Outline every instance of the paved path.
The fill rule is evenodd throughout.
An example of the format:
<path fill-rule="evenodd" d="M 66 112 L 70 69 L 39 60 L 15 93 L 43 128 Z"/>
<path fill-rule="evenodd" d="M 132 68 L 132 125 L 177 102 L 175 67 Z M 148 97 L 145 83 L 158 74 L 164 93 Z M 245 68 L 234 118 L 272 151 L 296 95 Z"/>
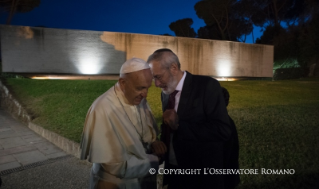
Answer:
<path fill-rule="evenodd" d="M 2 180 L 2 184 L 1 189 L 88 189 L 89 181 L 90 165 L 84 161 L 81 161 L 76 158 L 72 156 L 68 156 L 68 158 L 64 158 L 61 160 L 20 171 L 1 176 Z"/>
<path fill-rule="evenodd" d="M 5 110 L 0 109 L 0 171 L 2 171 L 23 166 L 37 162 L 43 161 L 59 157 L 66 156 L 67 154 L 57 147 L 40 136 L 18 121 L 11 117 L 11 115 L 4 111 Z"/>
<path fill-rule="evenodd" d="M 50 142 L 40 136 L 18 121 L 11 117 L 11 115 L 0 108 L 0 174 L 3 182 L 1 189 L 6 188 L 13 188 L 17 189 L 21 188 L 25 189 L 30 188 L 34 189 L 41 188 L 87 188 L 90 170 L 91 165 L 85 161 L 81 161 L 74 157 L 67 154 Z"/>

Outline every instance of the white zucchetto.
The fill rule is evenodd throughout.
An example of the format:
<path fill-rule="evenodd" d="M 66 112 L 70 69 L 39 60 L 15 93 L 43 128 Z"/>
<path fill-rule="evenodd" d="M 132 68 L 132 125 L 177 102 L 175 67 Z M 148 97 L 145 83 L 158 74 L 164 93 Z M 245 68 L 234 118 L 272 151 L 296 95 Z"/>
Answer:
<path fill-rule="evenodd" d="M 149 69 L 150 67 L 148 63 L 143 60 L 139 58 L 133 58 L 128 60 L 121 66 L 120 73 L 121 75 L 124 74 L 138 71 L 146 69 Z"/>

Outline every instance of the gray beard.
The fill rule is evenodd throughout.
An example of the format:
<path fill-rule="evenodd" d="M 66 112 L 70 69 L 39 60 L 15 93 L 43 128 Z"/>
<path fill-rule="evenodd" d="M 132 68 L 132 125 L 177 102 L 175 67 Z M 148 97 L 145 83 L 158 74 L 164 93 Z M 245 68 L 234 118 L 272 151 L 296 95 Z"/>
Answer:
<path fill-rule="evenodd" d="M 170 82 L 168 82 L 167 89 L 165 92 L 162 88 L 162 91 L 163 93 L 168 95 L 175 91 L 177 84 L 178 84 L 176 80 L 175 81 L 173 77 L 171 77 L 170 80 Z"/>

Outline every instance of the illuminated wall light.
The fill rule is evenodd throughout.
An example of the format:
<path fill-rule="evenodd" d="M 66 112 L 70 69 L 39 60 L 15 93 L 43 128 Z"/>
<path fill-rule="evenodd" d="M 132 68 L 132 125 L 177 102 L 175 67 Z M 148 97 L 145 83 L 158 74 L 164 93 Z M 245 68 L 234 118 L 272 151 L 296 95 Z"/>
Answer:
<path fill-rule="evenodd" d="M 56 79 L 54 80 L 59 79 L 72 79 L 70 77 L 56 76 L 34 76 L 32 77 L 30 78 L 32 79 L 43 80 L 52 79 Z"/>
<path fill-rule="evenodd" d="M 219 77 L 226 77 L 231 76 L 231 65 L 232 65 L 230 61 L 231 60 L 223 59 L 219 59 L 216 66 L 217 66 L 217 73 Z"/>
<path fill-rule="evenodd" d="M 43 77 L 35 76 L 30 78 L 35 79 L 41 80 L 44 79 L 50 79 L 50 77 Z"/>
<path fill-rule="evenodd" d="M 216 80 L 221 81 L 236 81 L 239 79 L 233 78 L 228 78 L 223 77 L 219 78 L 215 78 Z"/>
<path fill-rule="evenodd" d="M 57 77 L 59 76 L 56 77 L 52 76 L 54 77 L 50 76 L 34 76 L 30 78 L 35 79 L 41 80 L 52 79 L 65 79 L 62 77 Z"/>
<path fill-rule="evenodd" d="M 223 76 L 222 78 L 217 78 L 218 81 L 227 81 L 227 78 L 226 80 Z"/>
<path fill-rule="evenodd" d="M 102 65 L 99 58 L 95 56 L 89 56 L 87 55 L 83 57 L 80 57 L 79 64 L 77 66 L 81 73 L 84 74 L 98 74 L 100 71 L 102 67 Z"/>

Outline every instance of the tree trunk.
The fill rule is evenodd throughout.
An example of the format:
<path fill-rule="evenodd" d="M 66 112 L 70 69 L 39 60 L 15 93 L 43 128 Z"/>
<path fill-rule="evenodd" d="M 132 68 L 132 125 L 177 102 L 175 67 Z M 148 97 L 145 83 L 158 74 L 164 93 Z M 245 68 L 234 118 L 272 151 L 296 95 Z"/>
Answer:
<path fill-rule="evenodd" d="M 9 15 L 7 20 L 6 23 L 8 25 L 12 24 L 11 23 L 12 18 L 16 11 L 17 6 L 20 0 L 12 0 L 12 2 Z"/>
<path fill-rule="evenodd" d="M 221 28 L 220 23 L 217 19 L 213 14 L 211 14 L 214 19 L 216 22 L 221 35 L 222 40 L 226 40 L 225 34 L 223 29 Z"/>

